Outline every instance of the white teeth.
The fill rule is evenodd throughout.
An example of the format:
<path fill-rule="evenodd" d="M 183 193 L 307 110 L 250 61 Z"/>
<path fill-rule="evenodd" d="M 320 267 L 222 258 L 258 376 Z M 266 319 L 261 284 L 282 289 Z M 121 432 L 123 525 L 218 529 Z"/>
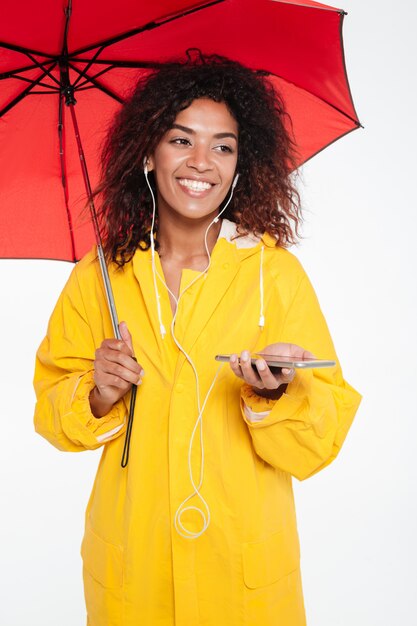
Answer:
<path fill-rule="evenodd" d="M 179 179 L 179 181 L 178 181 L 180 185 L 186 187 L 195 191 L 201 191 L 210 189 L 212 185 L 210 183 L 188 179 Z"/>

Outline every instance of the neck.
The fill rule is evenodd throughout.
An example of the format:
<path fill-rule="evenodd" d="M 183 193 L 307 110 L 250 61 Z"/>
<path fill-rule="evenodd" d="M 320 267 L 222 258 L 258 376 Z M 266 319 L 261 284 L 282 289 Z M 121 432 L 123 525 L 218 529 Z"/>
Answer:
<path fill-rule="evenodd" d="M 159 253 L 162 258 L 176 261 L 181 264 L 186 263 L 203 256 L 207 256 L 205 245 L 205 234 L 208 227 L 216 215 L 211 215 L 198 221 L 194 220 L 178 219 L 178 216 L 173 216 L 163 213 L 159 215 L 158 231 Z M 221 220 L 210 227 L 207 237 L 207 243 L 210 255 L 217 240 L 221 226 Z"/>

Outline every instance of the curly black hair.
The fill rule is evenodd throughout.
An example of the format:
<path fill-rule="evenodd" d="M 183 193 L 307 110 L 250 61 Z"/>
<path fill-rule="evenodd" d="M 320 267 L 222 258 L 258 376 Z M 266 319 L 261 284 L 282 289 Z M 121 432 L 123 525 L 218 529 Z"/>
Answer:
<path fill-rule="evenodd" d="M 99 215 L 106 257 L 121 266 L 131 259 L 137 248 L 145 249 L 149 248 L 152 211 L 152 203 L 143 172 L 143 158 L 152 154 L 162 137 L 172 126 L 179 112 L 188 107 L 195 99 L 206 98 L 225 103 L 238 124 L 239 140 L 237 170 L 241 175 L 233 199 L 222 216 L 237 222 L 239 234 L 267 232 L 276 238 L 277 244 L 284 247 L 296 242 L 301 217 L 298 193 L 293 183 L 292 173 L 295 167 L 295 150 L 287 129 L 290 122 L 282 99 L 268 79 L 266 72 L 252 70 L 234 61 L 218 56 L 199 56 L 164 64 L 139 80 L 132 94 L 118 112 L 103 147 L 101 164 L 101 181 L 95 193 L 101 198 Z"/>

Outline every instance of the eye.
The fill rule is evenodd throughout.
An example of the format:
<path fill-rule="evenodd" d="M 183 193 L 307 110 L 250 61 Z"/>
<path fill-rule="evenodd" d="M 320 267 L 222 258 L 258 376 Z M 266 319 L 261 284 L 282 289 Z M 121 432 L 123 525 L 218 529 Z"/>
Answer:
<path fill-rule="evenodd" d="M 226 144 L 222 144 L 215 147 L 215 150 L 225 153 L 233 153 L 234 151 L 232 147 Z"/>
<path fill-rule="evenodd" d="M 177 145 L 191 145 L 191 143 L 189 139 L 185 137 L 175 137 L 170 140 L 171 145 L 172 144 Z"/>

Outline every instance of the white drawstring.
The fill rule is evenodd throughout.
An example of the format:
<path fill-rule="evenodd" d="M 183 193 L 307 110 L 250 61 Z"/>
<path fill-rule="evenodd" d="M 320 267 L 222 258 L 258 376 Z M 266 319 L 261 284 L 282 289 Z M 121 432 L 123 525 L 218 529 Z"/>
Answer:
<path fill-rule="evenodd" d="M 259 287 L 260 291 L 260 314 L 258 326 L 263 329 L 265 324 L 264 309 L 264 291 L 263 268 L 263 262 L 264 250 L 264 246 L 262 246 L 260 256 L 260 283 Z"/>
<path fill-rule="evenodd" d="M 153 207 L 152 218 L 151 230 L 150 237 L 151 253 L 153 274 L 153 279 L 155 295 L 157 307 L 158 323 L 159 321 L 160 333 L 163 340 L 167 333 L 162 320 L 161 308 L 160 303 L 160 295 L 157 286 L 156 275 L 155 256 L 154 233 L 154 229 L 156 214 L 156 203 L 154 194 L 151 186 L 148 179 L 147 168 L 145 168 L 144 172 L 146 181 L 151 194 Z"/>

